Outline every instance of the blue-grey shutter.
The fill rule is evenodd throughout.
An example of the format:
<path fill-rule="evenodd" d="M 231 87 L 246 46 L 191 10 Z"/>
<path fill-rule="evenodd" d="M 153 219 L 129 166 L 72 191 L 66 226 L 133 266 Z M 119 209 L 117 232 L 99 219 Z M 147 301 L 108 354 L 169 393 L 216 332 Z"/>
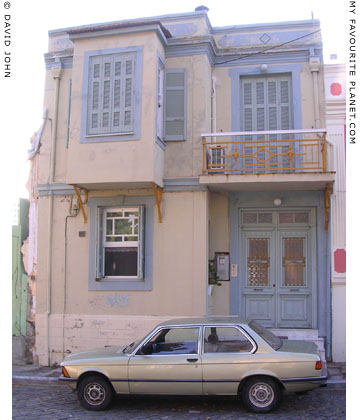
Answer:
<path fill-rule="evenodd" d="M 101 132 L 101 87 L 103 82 L 102 79 L 102 61 L 101 57 L 91 57 L 89 65 L 89 85 L 88 108 L 87 134 L 97 134 Z"/>
<path fill-rule="evenodd" d="M 280 83 L 280 124 L 281 130 L 287 130 L 291 129 L 291 123 L 290 100 L 290 81 L 288 80 L 281 80 Z"/>
<path fill-rule="evenodd" d="M 111 93 L 112 91 L 112 56 L 103 56 L 103 77 L 101 89 L 102 97 L 101 132 L 106 134 L 111 132 L 111 123 L 112 105 L 111 107 L 112 97 Z"/>
<path fill-rule="evenodd" d="M 167 69 L 165 72 L 165 104 L 164 127 L 164 134 L 165 140 L 186 140 L 186 73 L 185 69 Z"/>
<path fill-rule="evenodd" d="M 133 130 L 133 124 L 134 94 L 134 87 L 135 61 L 133 55 L 129 55 L 124 58 L 123 73 L 123 93 L 124 97 L 123 110 L 123 132 L 129 132 Z"/>
<path fill-rule="evenodd" d="M 134 121 L 135 81 L 135 54 L 111 54 L 107 55 L 90 57 L 89 66 L 89 74 L 87 130 L 87 135 L 106 134 L 113 134 L 133 131 Z"/>
<path fill-rule="evenodd" d="M 139 209 L 139 235 L 138 256 L 138 278 L 140 279 L 144 279 L 145 277 L 144 269 L 145 263 L 145 206 L 140 206 Z"/>
<path fill-rule="evenodd" d="M 243 78 L 242 83 L 242 130 L 247 131 L 288 130 L 292 128 L 291 111 L 291 89 L 290 91 L 291 80 L 289 76 L 269 76 L 262 78 Z M 278 158 L 269 156 L 267 152 L 262 151 L 257 153 L 257 162 L 253 160 L 250 156 L 245 158 L 245 166 L 254 164 L 260 169 L 259 161 L 264 158 L 268 164 L 276 166 Z M 263 136 L 261 135 L 255 136 L 246 136 L 242 139 L 247 140 L 275 140 L 279 138 L 279 134 Z M 268 150 L 272 154 L 286 153 L 288 146 L 273 146 Z M 254 148 L 247 146 L 243 153 L 250 155 L 255 152 Z M 282 135 L 285 140 L 289 135 Z"/>
<path fill-rule="evenodd" d="M 113 66 L 113 98 L 112 121 L 112 133 L 121 132 L 121 114 L 122 110 L 121 101 L 121 92 L 123 87 L 122 78 L 123 69 L 122 68 L 122 64 L 123 60 L 119 56 L 115 56 Z"/>

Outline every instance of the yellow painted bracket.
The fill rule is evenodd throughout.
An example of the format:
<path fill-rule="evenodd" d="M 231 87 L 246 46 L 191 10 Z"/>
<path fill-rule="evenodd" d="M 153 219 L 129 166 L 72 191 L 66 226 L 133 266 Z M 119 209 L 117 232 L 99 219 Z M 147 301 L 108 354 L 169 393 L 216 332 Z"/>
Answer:
<path fill-rule="evenodd" d="M 73 187 L 78 199 L 81 211 L 84 219 L 84 223 L 86 224 L 87 223 L 87 219 L 84 208 L 84 204 L 87 204 L 88 200 L 88 193 L 86 189 L 82 188 L 77 188 L 76 185 L 72 184 L 72 188 Z M 84 192 L 84 201 L 82 201 L 81 193 Z"/>
<path fill-rule="evenodd" d="M 160 205 L 162 200 L 162 188 L 158 186 L 154 183 L 152 183 L 152 187 L 154 192 L 155 197 L 158 211 L 158 215 L 159 223 L 162 223 L 162 217 Z"/>
<path fill-rule="evenodd" d="M 327 232 L 328 228 L 329 220 L 330 202 L 330 184 L 327 184 L 326 187 L 324 196 L 325 214 L 325 229 Z"/>

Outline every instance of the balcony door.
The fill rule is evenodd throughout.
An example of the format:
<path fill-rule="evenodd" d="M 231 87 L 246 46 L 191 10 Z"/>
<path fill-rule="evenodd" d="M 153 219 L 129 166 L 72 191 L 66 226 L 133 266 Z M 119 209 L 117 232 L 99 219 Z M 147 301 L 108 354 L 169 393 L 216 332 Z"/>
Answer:
<path fill-rule="evenodd" d="M 241 259 L 240 276 L 241 286 L 240 312 L 243 317 L 255 319 L 267 327 L 302 328 L 312 328 L 314 320 L 315 284 L 316 278 L 314 274 L 315 265 L 314 248 L 315 244 L 311 220 L 313 216 L 310 210 L 299 210 L 265 211 L 240 211 L 241 225 L 240 233 L 241 239 Z"/>
<path fill-rule="evenodd" d="M 241 89 L 241 111 L 242 131 L 266 131 L 289 130 L 293 128 L 291 89 L 291 77 L 286 75 L 278 75 L 280 76 L 256 77 L 246 77 L 242 78 Z M 245 136 L 244 139 L 247 143 L 242 145 L 240 153 L 246 156 L 244 162 L 243 170 L 250 172 L 264 171 L 269 172 L 275 171 L 279 168 L 286 169 L 289 165 L 289 158 L 287 154 L 289 148 L 288 143 L 284 143 L 280 140 L 287 140 L 278 134 L 267 135 L 259 134 Z"/>

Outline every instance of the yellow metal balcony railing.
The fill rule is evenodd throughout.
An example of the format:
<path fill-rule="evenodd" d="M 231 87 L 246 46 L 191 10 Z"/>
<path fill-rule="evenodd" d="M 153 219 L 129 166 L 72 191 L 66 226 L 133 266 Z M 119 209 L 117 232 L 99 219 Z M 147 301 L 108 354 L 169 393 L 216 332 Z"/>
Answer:
<path fill-rule="evenodd" d="M 328 166 L 329 156 L 332 152 L 332 145 L 326 139 L 326 129 L 312 129 L 310 130 L 290 130 L 246 132 L 206 133 L 201 135 L 203 148 L 203 174 L 210 174 L 222 173 L 229 174 L 233 173 L 242 174 L 250 173 L 325 172 L 329 170 Z"/>

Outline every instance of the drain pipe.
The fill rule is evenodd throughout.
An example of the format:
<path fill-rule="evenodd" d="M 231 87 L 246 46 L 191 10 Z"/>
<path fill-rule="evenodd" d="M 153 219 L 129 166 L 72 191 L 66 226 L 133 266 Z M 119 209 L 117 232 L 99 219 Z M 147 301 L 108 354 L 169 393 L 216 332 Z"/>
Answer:
<path fill-rule="evenodd" d="M 211 100 L 211 132 L 214 133 L 216 132 L 216 85 L 215 87 L 216 81 L 216 79 L 213 75 L 212 77 L 212 81 Z"/>
<path fill-rule="evenodd" d="M 54 199 L 52 192 L 50 191 L 49 201 L 48 238 L 48 253 L 47 276 L 47 309 L 45 315 L 46 342 L 45 342 L 47 366 L 50 366 L 50 348 L 49 341 L 50 329 L 49 320 L 51 312 L 51 292 L 52 270 L 52 257 L 53 223 Z M 54 107 L 52 123 L 51 145 L 51 149 L 49 175 L 49 185 L 51 186 L 55 179 L 55 165 L 56 147 L 57 131 L 58 115 L 59 93 L 61 74 L 61 62 L 59 65 L 53 68 L 52 71 L 53 78 L 55 82 Z"/>
<path fill-rule="evenodd" d="M 320 128 L 320 123 L 319 102 L 319 85 L 318 76 L 320 69 L 320 57 L 315 56 L 311 56 L 309 60 L 310 69 L 312 74 L 313 87 L 314 105 L 315 127 L 316 128 Z"/>

